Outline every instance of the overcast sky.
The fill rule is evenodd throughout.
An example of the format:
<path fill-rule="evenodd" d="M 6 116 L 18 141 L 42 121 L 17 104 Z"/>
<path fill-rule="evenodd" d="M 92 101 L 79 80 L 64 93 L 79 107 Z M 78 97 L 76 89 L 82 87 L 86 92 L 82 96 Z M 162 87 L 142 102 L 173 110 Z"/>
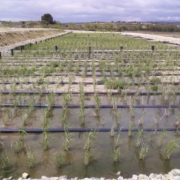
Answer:
<path fill-rule="evenodd" d="M 103 21 L 158 21 L 166 20 L 171 21 L 180 21 L 180 0 L 1 0 L 0 5 L 0 20 L 22 21 L 23 20 L 40 20 L 42 15 L 46 13 L 50 13 L 55 20 L 62 22 L 80 22 Z"/>

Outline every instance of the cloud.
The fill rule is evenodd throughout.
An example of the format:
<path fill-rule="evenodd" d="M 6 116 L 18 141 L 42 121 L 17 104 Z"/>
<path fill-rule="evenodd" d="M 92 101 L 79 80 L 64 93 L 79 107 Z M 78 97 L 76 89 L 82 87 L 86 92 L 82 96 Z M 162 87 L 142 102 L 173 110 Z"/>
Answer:
<path fill-rule="evenodd" d="M 41 0 L 7 0 L 1 2 L 0 11 L 0 20 L 36 20 L 40 20 L 42 15 L 46 13 L 50 13 L 54 18 L 56 20 L 62 22 L 76 22 L 99 21 L 148 21 L 171 20 L 180 21 L 180 0 L 158 0 L 154 1 L 150 0 L 120 0 L 95 0 L 51 0 L 47 1 Z"/>

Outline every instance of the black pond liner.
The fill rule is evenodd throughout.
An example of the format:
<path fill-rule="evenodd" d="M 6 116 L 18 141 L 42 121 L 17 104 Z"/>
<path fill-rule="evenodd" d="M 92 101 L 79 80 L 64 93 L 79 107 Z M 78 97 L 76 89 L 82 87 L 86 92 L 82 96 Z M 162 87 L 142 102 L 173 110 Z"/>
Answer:
<path fill-rule="evenodd" d="M 81 106 L 77 104 L 75 105 L 69 104 L 65 106 L 58 104 L 54 104 L 49 106 L 48 104 L 34 104 L 33 107 L 38 108 L 45 108 L 49 107 L 54 108 L 62 108 L 64 107 L 72 109 L 76 108 L 80 108 Z M 180 108 L 180 105 L 136 105 L 132 107 L 135 108 L 154 108 L 158 109 L 163 108 Z M 25 107 L 29 107 L 32 105 L 24 104 L 19 104 L 3 103 L 5 104 L 0 104 L 0 107 L 23 107 L 21 108 Z M 125 108 L 131 108 L 131 106 L 127 105 L 117 105 L 116 108 L 124 109 Z M 113 105 L 100 105 L 99 108 L 113 108 Z M 84 107 L 85 109 L 90 108 L 96 108 L 96 105 L 84 105 Z"/>
<path fill-rule="evenodd" d="M 23 91 L 14 91 L 16 92 L 8 91 L 1 91 L 0 94 L 6 95 L 10 94 L 14 94 L 29 95 L 39 94 L 40 95 L 46 95 L 54 93 L 54 94 L 58 95 L 69 94 L 69 92 L 52 92 L 46 91 L 42 92 L 36 91 L 31 91 L 27 92 Z M 111 95 L 134 95 L 145 96 L 158 95 L 162 95 L 165 93 L 161 92 L 139 92 L 141 93 L 133 92 L 110 92 Z M 102 95 L 107 95 L 110 93 L 106 92 L 96 92 L 97 93 L 95 94 Z M 170 92 L 165 94 L 170 95 L 180 95 L 180 92 L 178 92 L 172 93 Z M 94 95 L 95 93 L 95 92 L 84 92 L 84 95 Z M 71 92 L 71 94 L 75 94 L 79 95 L 81 93 L 79 92 Z"/>
<path fill-rule="evenodd" d="M 73 132 L 79 133 L 84 132 L 109 132 L 113 129 L 109 128 L 66 128 L 68 129 L 60 128 L 49 128 L 49 129 L 45 131 L 49 133 L 56 133 Z M 16 129 L 4 128 L 0 128 L 1 135 L 3 135 L 3 133 L 19 133 L 23 131 L 23 132 L 25 131 L 27 133 L 41 133 L 45 132 L 43 129 L 39 128 L 35 129 Z M 142 129 L 138 128 L 131 129 L 132 132 L 137 132 L 141 130 L 143 130 L 145 132 L 157 132 L 168 131 L 172 131 L 176 132 L 180 131 L 180 128 L 146 128 Z M 126 128 L 114 128 L 114 131 L 117 132 L 127 132 L 130 130 Z"/>

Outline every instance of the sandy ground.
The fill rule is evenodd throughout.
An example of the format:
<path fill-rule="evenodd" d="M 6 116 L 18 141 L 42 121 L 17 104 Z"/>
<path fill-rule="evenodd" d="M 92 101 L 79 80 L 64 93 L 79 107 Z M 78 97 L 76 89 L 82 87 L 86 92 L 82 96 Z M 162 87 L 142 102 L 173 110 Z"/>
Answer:
<path fill-rule="evenodd" d="M 180 32 L 163 32 L 149 31 L 136 31 L 136 33 L 149 34 L 154 35 L 158 35 L 167 37 L 180 38 Z"/>
<path fill-rule="evenodd" d="M 54 30 L 56 29 L 48 28 L 8 28 L 0 27 L 0 33 L 3 32 L 10 32 L 25 31 L 43 31 L 41 30 L 45 31 Z"/>
<path fill-rule="evenodd" d="M 139 37 L 151 39 L 154 41 L 159 42 L 167 42 L 176 44 L 180 44 L 180 40 L 179 38 L 169 37 L 166 36 L 162 34 L 160 35 L 149 34 L 133 32 L 122 32 L 119 34 L 124 35 L 131 35 L 129 36 Z"/>

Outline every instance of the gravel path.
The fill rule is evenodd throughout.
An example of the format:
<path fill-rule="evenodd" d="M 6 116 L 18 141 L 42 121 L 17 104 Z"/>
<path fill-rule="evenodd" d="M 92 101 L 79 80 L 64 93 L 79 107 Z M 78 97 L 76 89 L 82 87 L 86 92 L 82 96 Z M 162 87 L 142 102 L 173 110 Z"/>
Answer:
<path fill-rule="evenodd" d="M 178 169 L 174 169 L 167 174 L 156 174 L 152 173 L 148 176 L 143 174 L 136 175 L 132 175 L 132 177 L 130 178 L 123 178 L 120 174 L 120 172 L 117 173 L 117 178 L 112 179 L 115 180 L 147 180 L 180 180 L 180 170 Z M 23 173 L 22 176 L 23 177 L 18 178 L 18 180 L 22 180 L 26 179 L 33 180 L 69 180 L 67 179 L 76 180 L 107 180 L 107 179 L 103 177 L 99 178 L 94 177 L 81 179 L 77 177 L 73 178 L 68 178 L 67 176 L 53 177 L 49 177 L 43 176 L 39 179 L 31 179 L 29 175 L 27 173 Z M 8 177 L 10 178 L 5 178 L 2 180 L 10 180 L 14 178 L 12 177 Z"/>
<path fill-rule="evenodd" d="M 0 27 L 0 33 L 3 32 L 10 32 L 25 31 L 45 31 L 54 30 L 56 29 L 50 28 L 4 28 Z"/>
<path fill-rule="evenodd" d="M 124 35 L 128 35 L 136 37 L 140 37 L 148 39 L 152 39 L 153 41 L 160 42 L 167 42 L 180 45 L 180 39 L 178 38 L 168 37 L 157 35 L 148 34 L 138 33 L 122 32 L 119 34 Z"/>

